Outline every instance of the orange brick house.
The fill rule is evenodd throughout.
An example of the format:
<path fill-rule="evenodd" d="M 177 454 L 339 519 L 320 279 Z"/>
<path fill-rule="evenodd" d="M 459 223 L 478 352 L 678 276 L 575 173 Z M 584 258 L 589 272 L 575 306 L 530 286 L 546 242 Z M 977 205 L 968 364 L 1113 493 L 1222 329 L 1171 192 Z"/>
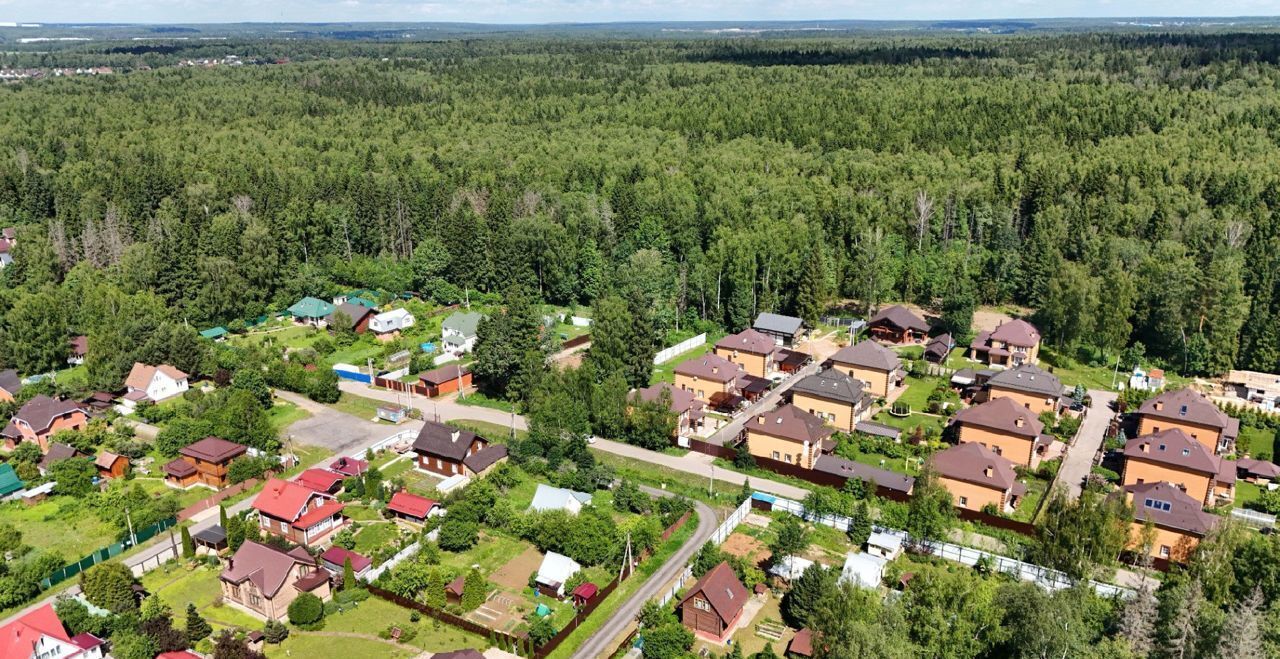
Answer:
<path fill-rule="evenodd" d="M 280 536 L 291 542 L 308 547 L 316 547 L 326 542 L 349 522 L 343 512 L 345 505 L 322 493 L 316 492 L 298 483 L 272 478 L 267 483 L 251 505 L 258 513 L 259 527 L 264 533 Z"/>
<path fill-rule="evenodd" d="M 748 443 L 749 452 L 755 457 L 776 460 L 808 469 L 814 469 L 819 456 L 834 449 L 834 442 L 830 439 L 835 430 L 826 425 L 822 419 L 805 411 L 793 404 L 786 404 L 770 412 L 763 412 L 750 418 L 744 425 L 743 435 Z"/>
<path fill-rule="evenodd" d="M 1236 464 L 1214 454 L 1202 444 L 1189 436 L 1181 428 L 1169 428 L 1152 434 L 1140 436 L 1127 441 L 1124 452 L 1125 461 L 1122 482 L 1124 486 L 1166 481 L 1178 487 L 1203 506 L 1212 504 L 1218 499 L 1233 499 L 1236 476 Z"/>
<path fill-rule="evenodd" d="M 35 442 L 44 453 L 49 450 L 49 437 L 62 430 L 83 430 L 87 425 L 88 420 L 86 412 L 74 401 L 56 399 L 43 395 L 36 395 L 21 407 L 13 418 L 0 433 L 7 449 L 12 450 L 22 441 Z"/>
<path fill-rule="evenodd" d="M 833 367 L 862 382 L 866 391 L 877 397 L 885 397 L 903 382 L 905 375 L 900 359 L 896 353 L 873 340 L 868 339 L 840 349 L 829 360 Z"/>
<path fill-rule="evenodd" d="M 1030 322 L 1019 319 L 1002 322 L 995 330 L 980 332 L 970 344 L 970 358 L 995 366 L 1011 367 L 1026 363 L 1036 363 L 1042 335 Z"/>
<path fill-rule="evenodd" d="M 739 377 L 746 374 L 739 365 L 715 354 L 711 354 L 689 359 L 677 365 L 674 370 L 674 384 L 679 389 L 693 393 L 696 399 L 705 403 L 714 403 L 722 398 L 737 396 Z"/>
<path fill-rule="evenodd" d="M 1149 556 L 1185 564 L 1202 538 L 1217 526 L 1221 518 L 1203 510 L 1201 504 L 1174 485 L 1166 482 L 1131 484 L 1124 487 L 1125 494 L 1134 509 L 1134 521 L 1131 526 L 1129 544 L 1130 551 L 1143 549 L 1145 525 L 1149 522 L 1154 527 L 1155 535 L 1149 549 Z"/>
<path fill-rule="evenodd" d="M 951 493 L 955 507 L 973 510 L 980 510 L 989 505 L 1002 512 L 1011 511 L 1026 492 L 1026 486 L 1017 480 L 1017 475 L 1012 462 L 978 443 L 964 443 L 933 454 L 929 459 L 939 476 L 939 482 Z"/>
<path fill-rule="evenodd" d="M 822 419 L 840 432 L 852 432 L 859 421 L 866 417 L 875 398 L 863 389 L 862 382 L 833 367 L 802 379 L 789 390 L 792 404 Z"/>
<path fill-rule="evenodd" d="M 978 405 L 960 410 L 953 416 L 951 423 L 957 430 L 957 437 L 960 444 L 976 443 L 988 448 L 994 453 L 1024 467 L 1035 468 L 1046 450 L 1052 442 L 1052 437 L 1043 434 L 1043 424 L 1032 411 L 1025 408 L 1010 397 L 999 397 Z"/>
<path fill-rule="evenodd" d="M 702 429 L 706 417 L 705 404 L 698 400 L 691 391 L 676 389 L 673 385 L 664 382 L 647 387 L 635 390 L 632 394 L 633 399 L 651 403 L 663 399 L 664 393 L 669 401 L 669 408 L 676 418 L 676 423 L 673 432 L 673 436 L 683 436 Z"/>
<path fill-rule="evenodd" d="M 739 333 L 727 336 L 717 341 L 714 347 L 714 354 L 738 365 L 747 373 L 762 378 L 768 378 L 775 370 L 775 355 L 779 349 L 775 338 L 753 329 L 746 329 Z"/>
<path fill-rule="evenodd" d="M 1201 443 L 1210 451 L 1219 454 L 1233 453 L 1239 431 L 1239 420 L 1228 416 L 1201 393 L 1188 388 L 1184 388 L 1160 393 L 1144 402 L 1138 409 L 1139 424 L 1138 435 L 1154 434 L 1169 428 L 1178 428 Z"/>
<path fill-rule="evenodd" d="M 724 642 L 733 631 L 740 618 L 750 595 L 727 562 L 721 562 L 701 577 L 690 589 L 677 605 L 681 622 L 697 636 L 719 643 Z"/>
<path fill-rule="evenodd" d="M 309 592 L 326 601 L 331 595 L 331 575 L 305 549 L 298 547 L 286 552 L 267 545 L 248 540 L 228 560 L 219 577 L 223 601 L 256 617 L 269 620 L 279 620 L 286 617 L 288 607 L 302 592 Z"/>
<path fill-rule="evenodd" d="M 988 398 L 1008 397 L 1037 416 L 1044 412 L 1058 413 L 1064 391 L 1062 382 L 1055 376 L 1045 371 L 1036 365 L 1027 363 L 997 373 L 987 381 Z"/>
<path fill-rule="evenodd" d="M 0 402 L 14 402 L 22 387 L 22 381 L 15 369 L 5 369 L 0 371 Z"/>

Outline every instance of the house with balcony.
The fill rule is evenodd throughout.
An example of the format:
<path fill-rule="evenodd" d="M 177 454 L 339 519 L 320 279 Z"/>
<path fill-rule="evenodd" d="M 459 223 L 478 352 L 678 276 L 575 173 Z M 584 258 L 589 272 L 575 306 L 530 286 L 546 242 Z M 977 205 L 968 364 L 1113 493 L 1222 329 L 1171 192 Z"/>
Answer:
<path fill-rule="evenodd" d="M 295 544 L 311 547 L 317 547 L 325 544 L 349 522 L 343 512 L 346 506 L 328 495 L 311 489 L 299 483 L 272 478 L 265 485 L 253 502 L 252 508 L 258 512 L 259 528 L 263 533 L 279 536 Z"/>
<path fill-rule="evenodd" d="M 285 551 L 247 539 L 227 561 L 219 577 L 223 602 L 261 619 L 278 620 L 286 618 L 288 606 L 302 593 L 307 592 L 327 601 L 331 595 L 331 575 L 315 557 L 300 547 Z"/>
<path fill-rule="evenodd" d="M 994 330 L 979 332 L 970 345 L 970 358 L 997 367 L 1012 367 L 1027 363 L 1037 363 L 1042 334 L 1030 323 L 1019 318 L 1001 323 Z"/>
<path fill-rule="evenodd" d="M 1218 500 L 1233 500 L 1237 475 L 1236 464 L 1213 453 L 1198 441 L 1190 437 L 1181 428 L 1166 428 L 1150 435 L 1143 435 L 1127 441 L 1124 452 L 1125 460 L 1121 483 L 1126 486 L 1160 482 L 1171 483 L 1204 506 L 1214 505 Z"/>

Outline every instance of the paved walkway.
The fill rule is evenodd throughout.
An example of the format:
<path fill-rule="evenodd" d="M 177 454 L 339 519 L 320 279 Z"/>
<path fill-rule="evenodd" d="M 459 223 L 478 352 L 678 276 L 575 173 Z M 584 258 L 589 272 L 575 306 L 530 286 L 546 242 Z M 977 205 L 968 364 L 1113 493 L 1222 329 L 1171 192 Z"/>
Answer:
<path fill-rule="evenodd" d="M 816 359 L 779 384 L 755 402 L 736 414 L 729 422 L 707 438 L 708 443 L 723 445 L 731 442 L 737 438 L 747 420 L 760 413 L 772 410 L 779 404 L 785 392 L 806 376 L 816 374 L 820 369 L 820 363 Z"/>
<path fill-rule="evenodd" d="M 1117 398 L 1117 393 L 1099 389 L 1092 389 L 1087 392 L 1093 400 L 1074 442 L 1068 449 L 1059 471 L 1059 481 L 1065 485 L 1071 498 L 1078 498 L 1083 490 L 1083 484 L 1090 472 L 1093 465 L 1093 459 L 1103 443 L 1106 431 L 1114 414 L 1111 406 Z"/>
<path fill-rule="evenodd" d="M 703 502 L 693 501 L 698 517 L 697 527 L 694 533 L 676 553 L 664 562 L 643 584 L 640 588 L 624 601 L 608 620 L 574 652 L 571 659 L 594 659 L 607 656 L 609 652 L 615 649 L 618 638 L 630 628 L 644 603 L 657 596 L 666 585 L 674 580 L 690 561 L 694 555 L 711 536 L 718 524 L 715 512 Z M 647 487 L 640 488 L 653 496 L 671 496 L 671 493 Z"/>

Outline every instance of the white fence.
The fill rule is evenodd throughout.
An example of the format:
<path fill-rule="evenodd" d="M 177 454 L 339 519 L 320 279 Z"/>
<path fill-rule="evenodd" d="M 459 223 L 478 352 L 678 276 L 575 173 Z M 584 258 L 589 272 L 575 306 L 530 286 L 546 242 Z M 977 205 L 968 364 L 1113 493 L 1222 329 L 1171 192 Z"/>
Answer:
<path fill-rule="evenodd" d="M 1231 511 L 1231 516 L 1239 520 L 1250 527 L 1259 529 L 1266 528 L 1275 528 L 1276 516 L 1252 510 L 1239 508 L 1233 508 Z"/>
<path fill-rule="evenodd" d="M 1015 576 L 1024 581 L 1036 583 L 1047 590 L 1054 591 L 1070 587 L 1074 583 L 1065 573 L 1015 559 L 984 551 L 947 543 L 923 543 L 916 546 L 932 555 L 971 566 L 986 558 L 994 570 Z M 848 530 L 850 519 L 844 516 L 828 515 L 812 519 L 806 516 L 806 508 L 799 502 L 766 494 L 759 494 L 761 500 L 771 502 L 774 510 L 781 510 L 803 518 L 841 530 Z M 1132 589 L 1090 580 L 1090 585 L 1102 596 L 1119 596 L 1127 598 L 1135 594 Z M 893 529 L 879 528 L 885 532 L 900 537 L 906 542 L 909 538 L 906 532 Z"/>
<path fill-rule="evenodd" d="M 157 568 L 167 562 L 179 559 L 181 555 L 181 550 L 179 545 L 175 545 L 173 541 L 164 541 L 161 550 L 155 554 L 129 566 L 132 573 L 136 577 L 140 578 L 146 573 Z"/>
<path fill-rule="evenodd" d="M 744 520 L 751 510 L 751 498 L 747 498 L 722 522 L 713 533 L 709 540 L 717 545 L 722 544 L 740 523 Z M 659 599 L 659 604 L 664 606 L 672 600 L 692 576 L 692 564 L 686 566 L 674 583 L 662 593 Z"/>
<path fill-rule="evenodd" d="M 416 553 L 419 549 L 419 542 L 414 542 L 406 547 L 383 563 L 373 568 L 363 577 L 366 581 L 371 583 L 385 572 Z"/>
<path fill-rule="evenodd" d="M 370 446 L 370 450 L 377 452 L 387 449 L 403 440 L 415 438 L 419 430 L 406 430 L 394 434 Z M 362 455 L 352 456 L 363 459 L 363 453 Z"/>
<path fill-rule="evenodd" d="M 703 333 L 657 352 L 652 363 L 656 365 L 666 362 L 678 355 L 705 344 L 707 340 L 707 335 Z"/>

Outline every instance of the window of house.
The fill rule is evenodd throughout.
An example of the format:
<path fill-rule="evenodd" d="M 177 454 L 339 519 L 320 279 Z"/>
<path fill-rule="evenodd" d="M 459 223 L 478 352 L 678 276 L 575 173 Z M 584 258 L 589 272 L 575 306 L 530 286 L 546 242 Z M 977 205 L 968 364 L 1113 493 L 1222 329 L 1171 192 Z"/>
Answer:
<path fill-rule="evenodd" d="M 963 496 L 962 496 L 960 497 L 959 498 L 959 505 L 962 507 L 967 507 L 967 497 Z"/>
<path fill-rule="evenodd" d="M 1159 426 L 1152 426 L 1152 428 L 1151 432 L 1154 433 L 1158 433 L 1160 430 Z"/>
<path fill-rule="evenodd" d="M 1166 559 L 1170 557 L 1171 553 L 1171 548 L 1166 545 L 1161 545 L 1159 552 L 1160 557 Z"/>
<path fill-rule="evenodd" d="M 240 587 L 237 585 L 231 587 L 231 591 L 232 597 L 239 600 L 241 596 Z"/>
<path fill-rule="evenodd" d="M 706 611 L 710 611 L 711 609 L 710 605 L 706 600 L 699 598 L 695 598 L 694 603 L 696 609 Z"/>
<path fill-rule="evenodd" d="M 784 459 L 785 457 L 785 462 L 790 463 L 792 462 L 792 454 L 785 454 Z"/>
<path fill-rule="evenodd" d="M 255 594 L 251 594 L 248 599 L 250 606 L 260 606 L 261 602 L 261 598 Z"/>
<path fill-rule="evenodd" d="M 777 451 L 773 451 L 771 455 L 772 459 L 776 460 L 780 459 L 780 453 Z"/>

